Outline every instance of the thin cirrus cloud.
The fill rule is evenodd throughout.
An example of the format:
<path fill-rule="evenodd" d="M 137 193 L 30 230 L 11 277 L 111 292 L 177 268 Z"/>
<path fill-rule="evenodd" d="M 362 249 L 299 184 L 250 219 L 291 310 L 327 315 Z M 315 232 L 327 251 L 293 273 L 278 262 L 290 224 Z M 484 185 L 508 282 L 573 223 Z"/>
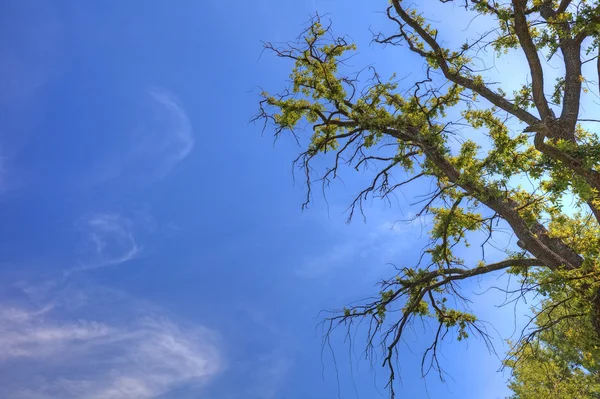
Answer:
<path fill-rule="evenodd" d="M 163 178 L 173 169 L 175 165 L 184 160 L 191 152 L 195 143 L 190 120 L 184 108 L 173 94 L 163 89 L 155 88 L 149 91 L 151 96 L 164 110 L 169 126 L 162 139 L 157 142 L 164 155 L 157 171 L 159 178 Z"/>
<path fill-rule="evenodd" d="M 405 257 L 405 253 L 410 245 L 421 242 L 424 235 L 423 228 L 432 222 L 427 218 L 422 216 L 408 222 L 396 222 L 382 221 L 381 215 L 375 214 L 374 227 L 369 225 L 336 227 L 330 233 L 336 237 L 336 243 L 332 246 L 319 253 L 313 254 L 306 257 L 295 271 L 297 276 L 304 278 L 317 278 L 330 277 L 342 269 L 348 272 L 348 266 L 359 262 L 364 264 L 367 270 L 377 273 L 378 267 L 388 263 L 393 263 Z M 409 212 L 407 218 L 409 219 L 415 215 Z"/>
<path fill-rule="evenodd" d="M 85 260 L 75 267 L 65 271 L 65 275 L 67 276 L 76 271 L 85 271 L 122 264 L 134 259 L 139 256 L 143 248 L 137 241 L 134 235 L 134 225 L 131 220 L 116 213 L 97 213 L 83 219 L 81 224 L 84 236 L 89 248 Z"/>
<path fill-rule="evenodd" d="M 129 131 L 123 132 L 116 147 L 102 160 L 98 164 L 94 165 L 92 174 L 86 177 L 85 182 L 86 186 L 104 185 L 108 183 L 117 184 L 121 187 L 131 186 L 136 187 L 147 185 L 163 179 L 172 172 L 174 168 L 191 154 L 195 144 L 195 140 L 191 121 L 183 105 L 175 95 L 164 88 L 154 87 L 146 91 L 141 101 L 131 108 L 131 114 L 138 115 L 132 123 L 134 127 Z"/>
<path fill-rule="evenodd" d="M 116 213 L 97 213 L 83 219 L 80 224 L 87 245 L 80 265 L 64 272 L 61 278 L 24 282 L 14 286 L 22 295 L 12 295 L 10 300 L 0 298 L 0 397 L 10 399 L 152 399 L 162 397 L 175 390 L 192 387 L 199 392 L 223 369 L 222 360 L 214 331 L 199 325 L 182 326 L 155 309 L 151 304 L 134 299 L 123 293 L 87 283 L 86 271 L 124 263 L 137 257 L 141 251 L 135 233 L 146 226 L 138 218 L 134 221 Z"/>
<path fill-rule="evenodd" d="M 212 331 L 203 328 L 183 329 L 167 318 L 131 312 L 128 322 L 110 322 L 70 316 L 65 318 L 64 309 L 52 306 L 41 311 L 28 310 L 22 307 L 9 307 L 2 305 L 0 310 L 0 392 L 2 397 L 9 399 L 115 399 L 129 398 L 149 399 L 158 397 L 178 388 L 188 385 L 200 386 L 211 380 L 221 369 L 221 362 Z"/>
<path fill-rule="evenodd" d="M 89 280 L 88 271 L 125 264 L 141 256 L 143 233 L 151 230 L 152 221 L 142 220 L 137 214 L 130 218 L 118 213 L 98 212 L 80 219 L 77 224 L 85 244 L 76 264 L 55 276 L 35 282 L 21 281 L 15 286 L 27 299 L 0 299 L 0 397 L 10 399 L 115 399 L 130 398 L 149 399 L 163 397 L 174 390 L 191 386 L 200 389 L 222 370 L 222 361 L 214 332 L 200 325 L 183 326 L 157 312 L 149 305 L 110 290 L 76 286 L 79 280 Z M 163 89 L 155 88 L 148 92 L 147 98 L 152 112 L 144 114 L 137 130 L 127 138 L 123 150 L 116 153 L 101 181 L 117 178 L 119 182 L 149 182 L 164 178 L 191 153 L 194 145 L 191 123 L 184 109 L 175 96 Z"/>
<path fill-rule="evenodd" d="M 76 223 L 82 236 L 83 245 L 80 250 L 79 258 L 75 265 L 58 271 L 53 274 L 42 277 L 38 276 L 17 281 L 13 286 L 28 297 L 29 301 L 40 306 L 54 306 L 46 302 L 50 296 L 61 297 L 65 296 L 65 287 L 69 287 L 71 280 L 76 279 L 81 275 L 95 270 L 122 265 L 140 257 L 143 252 L 143 247 L 138 241 L 137 235 L 144 229 L 148 230 L 149 220 L 138 220 L 134 221 L 117 213 L 96 213 L 83 218 Z M 83 291 L 66 293 L 69 298 L 69 302 L 76 302 L 78 297 L 82 297 Z"/>

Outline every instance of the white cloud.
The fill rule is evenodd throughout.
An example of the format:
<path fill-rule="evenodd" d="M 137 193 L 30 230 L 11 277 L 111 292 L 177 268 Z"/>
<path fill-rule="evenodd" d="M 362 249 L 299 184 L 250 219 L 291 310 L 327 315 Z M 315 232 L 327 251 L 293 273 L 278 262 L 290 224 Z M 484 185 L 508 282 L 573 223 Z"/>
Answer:
<path fill-rule="evenodd" d="M 159 177 L 163 177 L 170 172 L 173 167 L 187 157 L 194 147 L 194 139 L 190 120 L 183 107 L 179 102 L 174 95 L 163 89 L 155 88 L 149 92 L 152 97 L 157 103 L 163 107 L 167 117 L 170 122 L 170 129 L 164 133 L 164 141 L 160 143 L 165 153 L 162 162 L 161 170 L 159 170 Z"/>
<path fill-rule="evenodd" d="M 142 100 L 130 108 L 130 112 L 134 117 L 132 123 L 134 127 L 129 131 L 124 131 L 116 145 L 98 164 L 94 165 L 92 173 L 88 175 L 83 183 L 85 187 L 95 186 L 110 183 L 118 188 L 129 187 L 136 187 L 153 183 L 164 178 L 180 163 L 189 156 L 194 147 L 195 141 L 191 122 L 184 108 L 175 95 L 162 88 L 154 87 L 145 92 Z"/>
<path fill-rule="evenodd" d="M 184 327 L 164 316 L 151 305 L 131 298 L 124 293 L 86 283 L 85 274 L 75 273 L 122 263 L 135 258 L 142 251 L 134 235 L 134 223 L 129 219 L 114 213 L 98 213 L 82 220 L 80 225 L 88 245 L 81 265 L 66 271 L 61 278 L 41 280 L 37 283 L 22 282 L 16 285 L 26 296 L 26 302 L 19 303 L 15 298 L 10 304 L 0 299 L 0 397 L 10 399 L 149 399 L 161 397 L 177 388 L 191 386 L 199 389 L 222 369 L 222 363 L 213 332 L 200 325 Z"/>
<path fill-rule="evenodd" d="M 154 88 L 149 91 L 151 98 L 161 107 L 157 111 L 159 120 L 161 118 L 160 129 L 153 131 L 151 126 L 147 128 L 141 141 L 137 143 L 138 149 L 142 149 L 148 159 L 152 158 L 156 165 L 155 169 L 156 177 L 160 179 L 164 178 L 178 163 L 182 161 L 191 153 L 194 146 L 194 137 L 192 133 L 192 125 L 188 116 L 183 107 L 174 95 L 164 89 L 158 88 Z"/>
<path fill-rule="evenodd" d="M 131 221 L 117 214 L 97 214 L 86 221 L 89 228 L 90 237 L 95 245 L 95 251 L 97 255 L 105 259 L 105 262 L 109 264 L 116 264 L 125 262 L 135 257 L 139 253 L 140 249 L 131 231 Z M 110 249 L 111 245 L 117 246 L 115 248 Z"/>
<path fill-rule="evenodd" d="M 96 320 L 65 313 L 64 309 L 52 308 L 34 311 L 23 308 L 0 305 L 0 394 L 2 398 L 19 399 L 151 399 L 167 393 L 171 390 L 187 384 L 200 385 L 207 382 L 221 370 L 221 362 L 212 331 L 201 327 L 184 329 L 169 319 L 148 314 L 140 316 L 135 311 L 128 315 L 127 321 L 105 320 Z"/>
<path fill-rule="evenodd" d="M 81 224 L 82 229 L 86 240 L 89 245 L 89 258 L 82 262 L 83 264 L 68 270 L 65 273 L 67 276 L 76 271 L 80 271 L 91 270 L 103 267 L 118 265 L 129 261 L 138 257 L 142 250 L 142 248 L 137 242 L 133 232 L 134 226 L 131 220 L 115 213 L 96 213 L 84 219 Z"/>
<path fill-rule="evenodd" d="M 353 225 L 341 227 L 334 232 L 335 239 L 331 240 L 332 245 L 320 253 L 310 255 L 306 257 L 296 272 L 300 277 L 315 278 L 320 278 L 336 270 L 353 265 L 357 262 L 363 262 L 372 271 L 376 270 L 378 266 L 398 261 L 399 256 L 406 252 L 412 246 L 422 244 L 421 238 L 427 236 L 425 227 L 431 221 L 426 217 L 420 217 L 410 222 L 396 222 L 384 221 L 377 223 L 376 216 L 369 220 L 376 222 L 358 226 Z M 413 215 L 408 215 L 409 219 Z M 413 255 L 418 252 L 412 252 Z"/>

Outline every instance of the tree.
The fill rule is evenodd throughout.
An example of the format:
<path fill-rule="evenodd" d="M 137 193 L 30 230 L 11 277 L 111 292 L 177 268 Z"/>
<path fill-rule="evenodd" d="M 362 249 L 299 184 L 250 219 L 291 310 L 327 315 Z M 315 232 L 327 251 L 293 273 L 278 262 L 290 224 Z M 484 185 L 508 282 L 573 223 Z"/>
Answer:
<path fill-rule="evenodd" d="M 392 0 L 385 11 L 391 27 L 387 33 L 374 33 L 373 41 L 393 51 L 396 46 L 406 46 L 423 61 L 423 75 L 411 83 L 380 75 L 372 66 L 353 74 L 345 61 L 358 49 L 345 37 L 336 37 L 330 25 L 317 15 L 296 42 L 279 46 L 266 42 L 266 49 L 293 63 L 289 87 L 280 94 L 263 93 L 257 118 L 274 129 L 276 138 L 288 131 L 304 144 L 302 124 L 312 126 L 307 145 L 294 163 L 301 169 L 308 188 L 305 206 L 310 202 L 314 182 L 328 186 L 347 166 L 373 174 L 371 183 L 360 192 L 349 206 L 349 218 L 362 211 L 366 200 L 372 197 L 387 199 L 419 180 L 430 180 L 434 184 L 417 216 L 431 215 L 430 243 L 417 265 L 400 269 L 396 275 L 382 282 L 380 293 L 372 300 L 344 309 L 326 320 L 328 333 L 336 327 L 367 326 L 367 351 L 381 343 L 384 365 L 389 373 L 388 387 L 393 398 L 398 347 L 408 326 L 420 319 L 433 322 L 434 340 L 423 354 L 423 373 L 434 370 L 442 373 L 437 355 L 440 342 L 453 330 L 460 341 L 473 333 L 489 338 L 482 322 L 470 312 L 459 282 L 496 272 L 520 277 L 520 287 L 510 292 L 520 297 L 538 298 L 531 325 L 514 345 L 506 364 L 514 369 L 513 388 L 517 398 L 540 397 L 534 393 L 537 363 L 552 358 L 553 383 L 563 385 L 584 377 L 598 380 L 598 370 L 577 357 L 585 353 L 599 354 L 600 330 L 600 140 L 592 124 L 598 121 L 583 115 L 581 101 L 600 92 L 599 76 L 584 76 L 583 68 L 592 65 L 600 75 L 600 4 L 593 0 L 455 0 L 440 0 L 446 6 L 460 6 L 468 17 L 485 18 L 493 28 L 457 48 L 446 48 L 439 32 L 413 2 Z M 529 75 L 511 95 L 491 80 L 491 71 L 484 67 L 479 54 L 492 51 L 500 59 L 510 52 L 526 58 Z M 483 253 L 479 264 L 467 264 L 458 255 L 479 232 L 483 232 L 482 251 L 506 228 L 516 237 L 517 244 L 505 247 L 506 258 L 488 263 Z M 331 163 L 323 170 L 312 165 L 323 157 Z M 569 338 L 567 326 L 578 325 L 577 338 Z M 552 86 L 547 82 L 554 73 L 557 82 Z M 597 387 L 586 393 L 591 397 Z"/>
<path fill-rule="evenodd" d="M 505 363 L 513 369 L 514 378 L 509 385 L 514 392 L 512 399 L 531 399 L 552 397 L 558 399 L 592 399 L 600 397 L 600 347 L 592 329 L 585 317 L 570 317 L 586 307 L 577 304 L 577 299 L 569 300 L 569 293 L 556 293 L 551 303 L 544 304 L 544 312 L 538 316 L 536 329 L 519 346 L 515 347 Z M 569 292 L 571 287 L 565 287 Z"/>

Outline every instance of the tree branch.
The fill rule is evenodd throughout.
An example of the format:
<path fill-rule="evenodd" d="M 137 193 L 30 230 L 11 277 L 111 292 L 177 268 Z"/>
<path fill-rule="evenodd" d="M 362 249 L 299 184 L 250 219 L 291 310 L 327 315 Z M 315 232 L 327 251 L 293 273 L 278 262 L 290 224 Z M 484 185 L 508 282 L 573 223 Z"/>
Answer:
<path fill-rule="evenodd" d="M 537 49 L 530 34 L 526 17 L 524 11 L 528 0 L 512 0 L 514 12 L 514 29 L 526 57 L 529 67 L 532 79 L 532 87 L 534 102 L 542 120 L 554 119 L 554 115 L 548 104 L 544 94 L 544 74 L 538 54 Z"/>
<path fill-rule="evenodd" d="M 452 71 L 444 56 L 444 51 L 436 40 L 415 20 L 402 8 L 399 0 L 391 0 L 396 12 L 403 21 L 409 26 L 429 45 L 432 50 L 432 55 L 437 60 L 444 75 L 448 79 L 453 82 L 471 90 L 485 98 L 493 104 L 530 125 L 538 123 L 540 120 L 528 112 L 517 106 L 498 94 L 493 92 L 485 85 L 476 83 L 474 80 L 460 74 L 456 71 Z"/>

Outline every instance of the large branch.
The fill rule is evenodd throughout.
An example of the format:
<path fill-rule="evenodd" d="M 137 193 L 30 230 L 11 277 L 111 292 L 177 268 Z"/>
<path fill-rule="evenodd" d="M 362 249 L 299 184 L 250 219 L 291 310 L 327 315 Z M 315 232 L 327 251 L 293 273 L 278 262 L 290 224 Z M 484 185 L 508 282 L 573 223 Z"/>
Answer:
<path fill-rule="evenodd" d="M 421 255 L 431 254 L 429 266 L 410 268 L 382 284 L 381 296 L 328 319 L 330 325 L 364 319 L 369 320 L 368 348 L 375 336 L 381 336 L 385 354 L 384 365 L 390 368 L 390 383 L 394 378 L 394 365 L 392 360 L 405 328 L 417 318 L 433 319 L 439 323 L 434 345 L 426 350 L 424 357 L 432 350 L 435 361 L 436 342 L 451 328 L 457 328 L 460 338 L 465 336 L 464 325 L 477 329 L 477 317 L 459 309 L 448 309 L 445 304 L 449 294 L 459 301 L 465 299 L 456 282 L 513 267 L 527 274 L 531 268 L 541 267 L 562 279 L 563 272 L 577 274 L 583 269 L 584 258 L 568 244 L 571 237 L 558 237 L 545 226 L 545 212 L 554 204 L 543 195 L 518 188 L 501 190 L 502 181 L 495 173 L 499 170 L 505 176 L 524 170 L 525 161 L 512 164 L 511 157 L 529 154 L 494 140 L 497 149 L 508 149 L 496 162 L 508 162 L 507 169 L 491 167 L 484 161 L 466 151 L 455 157 L 448 147 L 446 127 L 438 125 L 442 112 L 465 100 L 458 91 L 440 94 L 430 80 L 415 83 L 417 88 L 410 99 L 397 94 L 397 85 L 383 83 L 375 72 L 374 83 L 360 92 L 352 79 L 341 77 L 332 65 L 338 65 L 328 46 L 319 47 L 316 30 L 308 41 L 309 53 L 295 48 L 287 52 L 274 49 L 279 56 L 294 59 L 297 65 L 291 97 L 266 97 L 266 105 L 281 108 L 282 114 L 267 115 L 263 110 L 262 117 L 279 124 L 279 129 L 292 129 L 302 115 L 316 129 L 308 149 L 299 158 L 306 175 L 309 200 L 311 181 L 315 181 L 310 162 L 320 153 L 335 152 L 335 165 L 318 178 L 324 182 L 336 177 L 339 162 L 358 167 L 373 162 L 379 170 L 371 184 L 358 195 L 359 199 L 378 190 L 386 195 L 394 189 L 425 175 L 437 179 L 436 190 L 429 194 L 424 208 L 436 215 L 436 226 L 431 230 L 432 247 Z M 531 126 L 525 131 L 535 132 L 534 146 L 545 155 L 539 165 L 557 170 L 562 167 L 557 160 L 595 187 L 600 187 L 600 174 L 577 159 L 572 150 L 585 150 L 575 142 L 562 149 L 554 130 L 561 120 L 555 119 L 544 95 L 544 76 L 539 56 L 526 19 L 532 9 L 525 9 L 526 0 L 513 0 L 515 30 L 532 72 L 534 100 L 540 119 L 488 88 L 479 77 L 473 77 L 467 62 L 441 47 L 435 32 L 425 25 L 421 17 L 400 6 L 400 0 L 393 0 L 387 14 L 400 28 L 393 41 L 405 40 L 413 51 L 424 57 L 454 83 L 452 90 L 459 86 L 471 90 L 506 112 Z M 530 258 L 510 259 L 495 263 L 468 268 L 450 252 L 454 246 L 465 241 L 467 232 L 484 229 L 488 220 L 491 238 L 492 221 L 505 220 L 518 238 L 517 245 L 529 253 Z M 600 337 L 600 295 L 589 298 L 590 287 L 584 284 L 578 290 L 593 302 L 595 327 Z M 390 189 L 387 182 L 400 164 L 410 177 Z M 374 145 L 396 146 L 395 151 L 377 153 Z M 533 7 L 555 6 L 548 0 L 542 0 Z M 469 200 L 464 210 L 458 206 L 462 196 Z M 445 208 L 432 210 L 441 200 L 445 202 Z M 491 217 L 483 217 L 479 211 L 494 213 Z M 561 43 L 568 52 L 575 45 Z M 569 3 L 563 0 L 554 14 Z M 550 211 L 551 222 L 559 222 Z M 597 219 L 600 215 L 591 203 Z"/>
<path fill-rule="evenodd" d="M 388 384 L 392 399 L 395 395 L 393 384 L 395 377 L 395 368 L 393 356 L 402 337 L 406 326 L 416 316 L 425 316 L 418 309 L 427 296 L 434 313 L 427 316 L 436 318 L 439 326 L 432 345 L 423 355 L 422 372 L 424 362 L 429 352 L 433 351 L 432 362 L 437 362 L 436 351 L 437 345 L 445 334 L 439 334 L 442 328 L 448 329 L 457 324 L 450 319 L 456 316 L 456 312 L 441 305 L 433 295 L 443 290 L 452 291 L 453 282 L 506 269 L 510 267 L 518 267 L 527 268 L 545 265 L 538 260 L 530 258 L 508 259 L 499 262 L 467 269 L 459 268 L 442 268 L 423 273 L 415 278 L 399 276 L 391 280 L 382 282 L 382 288 L 389 291 L 383 296 L 367 304 L 355 306 L 351 309 L 345 309 L 344 313 L 327 319 L 329 326 L 327 333 L 328 335 L 336 324 L 344 324 L 351 325 L 354 319 L 370 318 L 372 325 L 369 329 L 367 347 L 372 346 L 372 342 L 375 335 L 381 331 L 383 338 L 382 343 L 385 349 L 385 354 L 382 365 L 388 367 L 390 374 Z M 406 300 L 398 319 L 391 323 L 391 327 L 382 330 L 383 320 L 387 308 L 393 303 L 402 299 Z M 473 325 L 479 333 L 485 335 L 481 329 Z M 467 328 L 462 325 L 461 329 Z"/>
<path fill-rule="evenodd" d="M 463 87 L 467 88 L 480 95 L 496 106 L 530 125 L 539 123 L 541 121 L 533 115 L 489 89 L 487 86 L 479 84 L 472 79 L 461 74 L 457 71 L 452 71 L 447 61 L 444 56 L 444 51 L 435 38 L 430 35 L 423 27 L 402 8 L 399 0 L 392 0 L 393 7 L 400 18 L 418 34 L 429 46 L 433 52 L 433 56 L 436 58 L 445 77 L 451 81 Z"/>
<path fill-rule="evenodd" d="M 561 1 L 556 11 L 556 14 L 560 14 L 566 11 L 570 4 L 571 4 L 572 0 L 561 0 Z"/>
<path fill-rule="evenodd" d="M 324 124 L 342 124 L 346 127 L 355 127 L 360 126 L 367 130 L 374 128 L 382 132 L 390 135 L 410 145 L 416 145 L 421 148 L 429 160 L 435 164 L 444 175 L 437 178 L 446 178 L 451 182 L 459 186 L 471 196 L 487 206 L 503 218 L 511 226 L 524 248 L 549 267 L 555 269 L 563 267 L 570 269 L 579 267 L 583 261 L 580 256 L 561 240 L 550 236 L 546 228 L 538 220 L 532 223 L 525 221 L 519 211 L 521 204 L 505 196 L 494 197 L 492 189 L 483 185 L 476 185 L 467 179 L 463 179 L 461 174 L 441 151 L 435 146 L 430 144 L 422 135 L 419 127 L 407 125 L 400 128 L 385 126 L 362 126 L 359 120 L 337 121 L 328 117 Z M 539 120 L 527 112 L 519 108 L 483 85 L 477 84 L 471 79 L 450 71 L 449 65 L 444 57 L 444 52 L 435 39 L 415 20 L 401 7 L 398 0 L 393 0 L 393 5 L 400 18 L 427 42 L 439 59 L 439 63 L 443 71 L 460 85 L 472 87 L 494 102 L 527 123 Z M 350 101 L 345 101 L 344 106 L 361 113 Z M 334 107 L 341 111 L 335 102 Z M 321 120 L 326 119 L 320 114 Z"/>
<path fill-rule="evenodd" d="M 542 120 L 546 120 L 549 118 L 553 118 L 553 114 L 544 95 L 544 73 L 537 50 L 530 33 L 526 17 L 524 13 L 527 4 L 527 0 L 512 0 L 514 11 L 514 29 L 520 44 L 525 54 L 531 74 L 532 82 L 532 89 L 534 102 Z"/>
<path fill-rule="evenodd" d="M 547 266 L 553 269 L 564 267 L 571 269 L 579 268 L 584 260 L 579 255 L 560 239 L 550 236 L 545 226 L 538 222 L 528 224 L 518 212 L 519 204 L 510 198 L 493 196 L 487 187 L 479 187 L 461 178 L 461 174 L 437 148 L 421 141 L 421 147 L 427 157 L 431 161 L 443 172 L 450 182 L 457 184 L 471 196 L 487 206 L 507 221 L 519 239 L 523 246 L 527 250 Z M 401 139 L 407 135 L 395 129 L 387 129 L 385 132 Z M 415 138 L 419 136 L 419 129 L 414 128 L 407 134 Z"/>
<path fill-rule="evenodd" d="M 535 143 L 536 149 L 553 159 L 560 160 L 563 165 L 584 177 L 590 186 L 600 191 L 600 173 L 590 168 L 583 167 L 581 162 L 555 147 L 544 143 L 544 135 L 553 138 L 560 138 L 575 142 L 575 127 L 579 113 L 581 86 L 581 78 L 580 41 L 567 38 L 559 37 L 559 44 L 564 58 L 565 68 L 565 88 L 562 113 L 559 121 L 554 121 L 555 116 L 549 106 L 544 93 L 544 73 L 536 46 L 530 33 L 526 15 L 527 0 L 512 0 L 513 7 L 514 29 L 522 49 L 526 57 L 532 77 L 532 89 L 534 101 L 541 118 L 544 122 L 545 131 L 536 133 Z M 540 8 L 540 13 L 548 21 L 565 11 L 571 1 L 563 0 L 555 12 L 551 7 L 550 1 L 543 2 Z M 589 206 L 597 220 L 600 222 L 600 210 L 590 201 Z M 570 33 L 570 28 L 568 22 L 561 24 L 566 33 Z"/>
<path fill-rule="evenodd" d="M 581 77 L 582 71 L 582 66 L 580 54 L 581 50 L 581 42 L 576 40 L 569 40 L 560 46 L 564 61 L 565 67 L 565 80 L 562 111 L 560 117 L 561 127 L 566 133 L 574 136 L 574 133 L 578 118 L 580 109 L 580 102 L 582 83 Z"/>
<path fill-rule="evenodd" d="M 436 281 L 431 287 L 436 288 L 455 280 L 460 280 L 488 273 L 505 269 L 509 267 L 525 267 L 546 266 L 543 262 L 538 259 L 530 258 L 522 258 L 520 259 L 508 259 L 494 263 L 469 269 L 459 268 L 446 268 L 433 271 L 427 274 L 421 278 L 412 282 L 416 285 L 420 285 L 429 281 L 431 281 L 439 277 L 443 277 L 441 281 Z"/>
<path fill-rule="evenodd" d="M 571 141 L 575 141 L 574 133 L 579 113 L 582 83 L 581 78 L 582 66 L 580 54 L 581 52 L 581 44 L 586 35 L 579 35 L 572 38 L 571 29 L 568 21 L 564 21 L 557 24 L 562 31 L 557 34 L 558 44 L 562 54 L 565 67 L 565 80 L 563 98 L 562 102 L 563 106 L 560 118 L 560 132 L 562 137 Z M 562 0 L 557 10 L 553 10 L 546 2 L 540 9 L 541 16 L 549 23 L 555 23 L 554 19 L 561 16 L 562 13 L 566 11 L 571 1 Z"/>
<path fill-rule="evenodd" d="M 552 145 L 544 143 L 545 134 L 542 132 L 537 132 L 534 142 L 536 149 L 551 158 L 561 161 L 563 166 L 573 171 L 578 175 L 585 179 L 590 186 L 600 192 L 600 172 L 597 171 L 591 168 L 586 168 L 579 159 L 577 159 Z M 525 131 L 535 131 L 526 129 Z"/>

